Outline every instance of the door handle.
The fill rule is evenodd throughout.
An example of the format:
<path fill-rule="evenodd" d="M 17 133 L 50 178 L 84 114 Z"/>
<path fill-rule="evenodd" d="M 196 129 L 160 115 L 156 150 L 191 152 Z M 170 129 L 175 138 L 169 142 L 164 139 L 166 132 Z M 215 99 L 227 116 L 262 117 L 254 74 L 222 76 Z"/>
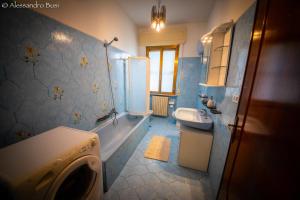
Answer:
<path fill-rule="evenodd" d="M 243 127 L 239 125 L 237 125 L 239 121 L 239 118 L 236 116 L 234 124 L 231 124 L 231 123 L 227 125 L 231 130 L 232 135 L 231 138 L 230 143 L 233 143 L 236 138 L 236 134 L 238 130 L 236 129 L 240 129 Z"/>
<path fill-rule="evenodd" d="M 239 126 L 234 124 L 228 124 L 228 127 L 235 128 L 241 128 L 243 126 Z"/>

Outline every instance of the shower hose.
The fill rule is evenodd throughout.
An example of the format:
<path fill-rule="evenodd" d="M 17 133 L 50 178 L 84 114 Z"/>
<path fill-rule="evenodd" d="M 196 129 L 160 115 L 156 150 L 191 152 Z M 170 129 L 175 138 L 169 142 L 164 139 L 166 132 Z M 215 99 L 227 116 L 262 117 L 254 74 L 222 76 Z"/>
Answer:
<path fill-rule="evenodd" d="M 111 77 L 110 69 L 110 65 L 108 55 L 108 46 L 105 46 L 106 59 L 108 75 L 110 84 L 111 97 L 112 99 L 113 107 L 109 113 L 102 117 L 97 119 L 97 122 L 103 121 L 109 118 L 110 117 L 114 118 L 113 119 L 113 125 L 117 125 L 118 123 L 117 114 L 118 114 L 115 108 L 115 104 L 113 91 Z"/>

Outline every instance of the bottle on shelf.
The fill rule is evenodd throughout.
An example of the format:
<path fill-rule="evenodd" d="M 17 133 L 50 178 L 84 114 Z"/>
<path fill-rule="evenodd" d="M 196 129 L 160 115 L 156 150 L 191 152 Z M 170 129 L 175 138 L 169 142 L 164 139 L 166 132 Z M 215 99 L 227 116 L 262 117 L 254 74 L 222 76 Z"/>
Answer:
<path fill-rule="evenodd" d="M 215 102 L 213 99 L 213 96 L 211 96 L 208 101 L 207 103 L 207 107 L 210 108 L 215 108 L 216 107 Z"/>

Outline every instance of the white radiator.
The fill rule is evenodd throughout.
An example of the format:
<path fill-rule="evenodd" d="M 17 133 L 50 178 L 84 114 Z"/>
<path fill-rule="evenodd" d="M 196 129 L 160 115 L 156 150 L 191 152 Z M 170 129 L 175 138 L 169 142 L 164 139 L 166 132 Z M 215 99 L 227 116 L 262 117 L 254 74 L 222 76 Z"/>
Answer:
<path fill-rule="evenodd" d="M 152 96 L 152 105 L 153 115 L 162 116 L 166 116 L 164 117 L 168 116 L 168 97 L 164 96 Z"/>

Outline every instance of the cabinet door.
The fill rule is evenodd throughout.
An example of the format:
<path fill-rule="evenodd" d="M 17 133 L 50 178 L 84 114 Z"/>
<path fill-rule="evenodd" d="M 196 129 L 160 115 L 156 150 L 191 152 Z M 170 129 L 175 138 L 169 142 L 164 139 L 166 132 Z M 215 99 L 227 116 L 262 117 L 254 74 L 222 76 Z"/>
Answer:
<path fill-rule="evenodd" d="M 201 131 L 198 131 L 195 133 L 190 132 L 186 131 L 181 131 L 180 136 L 179 159 L 179 164 L 185 167 L 186 167 L 207 172 L 210 153 L 211 149 L 212 141 L 212 134 L 209 134 L 205 132 L 201 133 Z"/>

